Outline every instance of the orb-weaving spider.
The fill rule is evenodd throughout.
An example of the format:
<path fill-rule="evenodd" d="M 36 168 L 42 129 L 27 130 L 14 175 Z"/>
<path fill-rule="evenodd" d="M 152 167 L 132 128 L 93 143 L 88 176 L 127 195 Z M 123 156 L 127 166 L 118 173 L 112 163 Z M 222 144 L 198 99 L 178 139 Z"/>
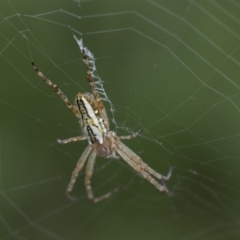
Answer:
<path fill-rule="evenodd" d="M 118 159 L 120 155 L 131 167 L 152 184 L 161 192 L 168 193 L 168 191 L 164 184 L 162 185 L 153 178 L 154 177 L 162 181 L 163 183 L 169 179 L 171 175 L 171 170 L 167 176 L 163 176 L 151 168 L 141 160 L 141 158 L 120 141 L 126 139 L 132 139 L 139 135 L 141 130 L 131 135 L 125 136 L 117 136 L 117 134 L 109 129 L 109 122 L 104 105 L 95 87 L 92 74 L 90 68 L 89 58 L 87 49 L 83 47 L 81 49 L 83 56 L 83 60 L 85 64 L 87 72 L 87 79 L 93 93 L 77 93 L 75 100 L 75 105 L 72 105 L 71 103 L 65 95 L 56 84 L 52 83 L 32 62 L 32 66 L 42 80 L 54 90 L 65 103 L 70 110 L 78 117 L 84 135 L 57 141 L 61 144 L 65 144 L 71 142 L 79 141 L 87 139 L 89 143 L 79 159 L 73 172 L 68 186 L 66 191 L 66 195 L 69 199 L 74 200 L 71 194 L 73 188 L 77 177 L 83 167 L 85 162 L 88 160 L 86 168 L 85 183 L 88 199 L 95 203 L 110 197 L 120 189 L 117 188 L 99 197 L 94 197 L 91 185 L 91 179 L 95 162 L 97 155 L 102 157 Z"/>

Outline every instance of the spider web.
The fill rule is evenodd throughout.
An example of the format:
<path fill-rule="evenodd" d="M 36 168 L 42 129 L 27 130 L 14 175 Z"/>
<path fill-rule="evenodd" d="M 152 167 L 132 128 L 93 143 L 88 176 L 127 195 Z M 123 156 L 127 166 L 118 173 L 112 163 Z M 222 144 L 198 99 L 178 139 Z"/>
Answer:
<path fill-rule="evenodd" d="M 1 117 L 0 124 L 0 240 L 17 239 L 177 239 L 185 240 L 214 239 L 240 239 L 239 187 L 240 181 L 240 83 L 239 79 L 240 33 L 240 1 L 233 0 L 183 1 L 152 0 L 130 1 L 79 1 L 53 0 L 31 1 L 2 0 L 0 4 L 0 59 L 1 73 L 0 106 Z M 165 174 L 173 166 L 173 174 L 167 185 L 171 196 L 162 195 L 148 182 L 140 177 L 122 161 L 98 158 L 92 181 L 94 193 L 97 197 L 121 184 L 121 193 L 95 205 L 89 204 L 84 186 L 84 170 L 80 174 L 74 189 L 74 195 L 80 199 L 74 203 L 65 198 L 64 193 L 76 163 L 87 142 L 72 143 L 65 146 L 58 145 L 56 140 L 81 135 L 77 118 L 66 108 L 64 104 L 36 74 L 31 66 L 31 60 L 73 101 L 77 92 L 89 92 L 85 68 L 77 41 L 82 38 L 84 44 L 95 56 L 97 88 L 103 99 L 110 119 L 110 129 L 123 136 L 144 129 L 141 136 L 125 143 L 156 171 Z"/>

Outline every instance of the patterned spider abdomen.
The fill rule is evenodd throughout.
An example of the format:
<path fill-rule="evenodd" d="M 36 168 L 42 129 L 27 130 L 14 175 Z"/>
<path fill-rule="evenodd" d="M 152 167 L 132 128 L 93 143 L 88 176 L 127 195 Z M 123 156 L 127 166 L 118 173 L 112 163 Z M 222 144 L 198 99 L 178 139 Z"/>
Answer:
<path fill-rule="evenodd" d="M 78 93 L 75 100 L 77 108 L 79 112 L 79 115 L 81 127 L 84 135 L 87 137 L 89 144 L 92 144 L 98 142 L 98 143 L 102 144 L 107 133 L 107 129 L 97 107 L 97 104 L 93 97 L 93 95 L 89 94 L 90 93 L 84 94 Z"/>

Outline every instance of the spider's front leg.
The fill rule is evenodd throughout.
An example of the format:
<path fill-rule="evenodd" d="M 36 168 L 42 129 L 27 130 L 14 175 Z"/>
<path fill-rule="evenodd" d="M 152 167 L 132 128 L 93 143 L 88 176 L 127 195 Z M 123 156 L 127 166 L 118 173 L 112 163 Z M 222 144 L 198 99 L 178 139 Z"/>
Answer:
<path fill-rule="evenodd" d="M 89 144 L 86 149 L 84 151 L 79 159 L 75 168 L 73 172 L 69 183 L 66 191 L 66 195 L 70 200 L 74 201 L 77 199 L 73 197 L 72 198 L 71 193 L 73 188 L 79 173 L 82 169 L 88 157 L 92 150 L 92 148 Z"/>
<path fill-rule="evenodd" d="M 93 150 L 90 155 L 89 158 L 86 168 L 85 183 L 85 185 L 88 197 L 91 202 L 96 203 L 100 202 L 101 201 L 110 197 L 119 191 L 119 187 L 118 187 L 107 193 L 101 196 L 96 198 L 93 193 L 91 185 L 91 179 L 93 172 L 95 161 L 97 156 L 97 152 Z"/>

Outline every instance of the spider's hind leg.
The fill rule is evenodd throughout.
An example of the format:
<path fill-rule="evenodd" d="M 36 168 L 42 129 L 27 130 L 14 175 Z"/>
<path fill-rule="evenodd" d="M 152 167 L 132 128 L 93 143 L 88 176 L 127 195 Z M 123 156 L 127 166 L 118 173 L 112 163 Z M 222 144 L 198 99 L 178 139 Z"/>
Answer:
<path fill-rule="evenodd" d="M 32 62 L 32 66 L 40 78 L 49 86 L 53 89 L 56 93 L 64 102 L 68 108 L 72 111 L 75 116 L 79 117 L 77 108 L 73 105 L 71 103 L 68 99 L 67 97 L 56 84 L 55 84 L 43 74 L 34 63 L 35 62 Z"/>

